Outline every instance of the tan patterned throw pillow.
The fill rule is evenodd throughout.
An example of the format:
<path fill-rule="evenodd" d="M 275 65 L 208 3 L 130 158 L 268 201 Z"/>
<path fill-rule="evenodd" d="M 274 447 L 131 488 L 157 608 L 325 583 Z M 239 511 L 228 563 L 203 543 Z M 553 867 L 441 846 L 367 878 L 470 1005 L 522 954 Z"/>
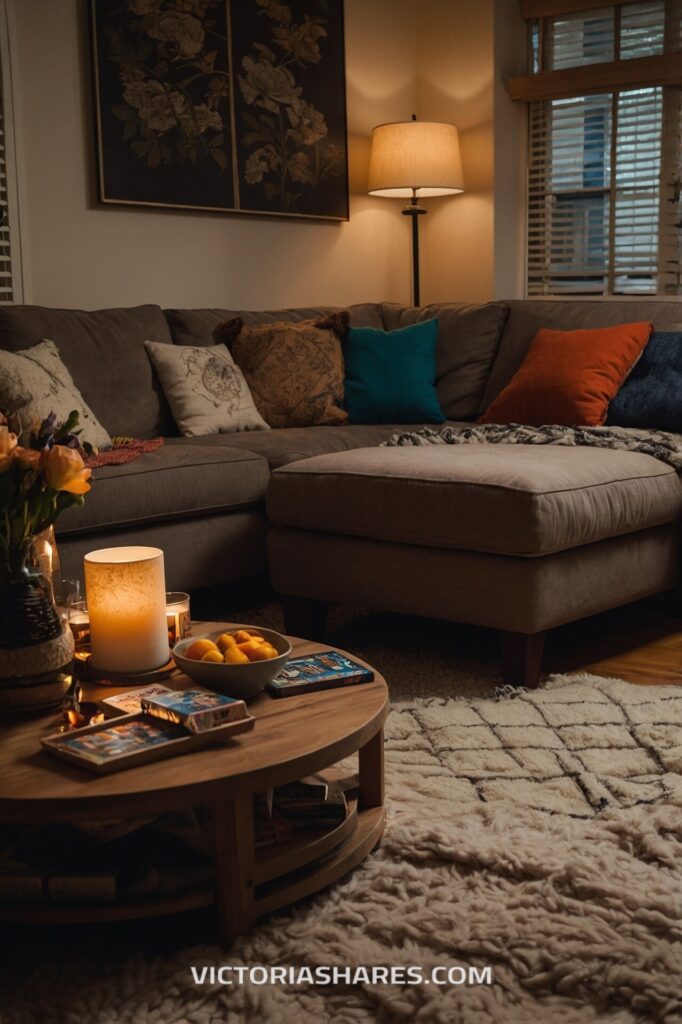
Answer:
<path fill-rule="evenodd" d="M 268 425 L 259 414 L 242 373 L 224 344 L 203 347 L 181 346 L 147 340 L 145 345 L 159 377 L 177 427 L 183 436 L 202 436 L 253 430 L 268 430 Z"/>
<path fill-rule="evenodd" d="M 227 343 L 237 364 L 243 372 L 258 410 L 269 425 L 278 428 L 346 424 L 349 415 L 343 408 L 344 367 L 341 340 L 348 328 L 349 313 L 338 313 L 322 320 L 293 323 L 277 323 L 248 326 L 238 317 L 219 325 L 220 335 Z"/>

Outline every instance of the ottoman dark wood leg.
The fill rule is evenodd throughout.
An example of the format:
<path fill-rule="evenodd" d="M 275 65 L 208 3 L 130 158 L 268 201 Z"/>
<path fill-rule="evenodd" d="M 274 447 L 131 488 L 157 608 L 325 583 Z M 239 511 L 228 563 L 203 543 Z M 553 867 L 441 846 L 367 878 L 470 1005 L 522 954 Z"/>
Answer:
<path fill-rule="evenodd" d="M 538 687 L 545 637 L 545 632 L 529 634 L 507 631 L 500 631 L 502 655 L 503 677 L 505 683 L 532 688 Z"/>
<path fill-rule="evenodd" d="M 282 606 L 287 634 L 315 641 L 323 641 L 326 632 L 328 603 L 323 601 L 287 595 L 280 595 L 280 601 Z"/>

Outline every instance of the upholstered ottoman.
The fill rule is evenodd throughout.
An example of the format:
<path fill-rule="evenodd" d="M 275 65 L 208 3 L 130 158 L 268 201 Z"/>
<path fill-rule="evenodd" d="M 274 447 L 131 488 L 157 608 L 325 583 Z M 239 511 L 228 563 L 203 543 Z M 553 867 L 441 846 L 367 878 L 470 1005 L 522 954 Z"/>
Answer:
<path fill-rule="evenodd" d="M 371 448 L 305 459 L 273 472 L 268 492 L 269 552 L 272 580 L 283 601 L 289 633 L 314 636 L 323 634 L 326 604 L 335 602 L 483 625 L 502 630 L 505 680 L 535 686 L 539 676 L 545 630 L 675 586 L 678 581 L 679 516 L 682 511 L 682 485 L 675 470 L 645 454 L 590 448 L 508 445 L 454 446 Z"/>

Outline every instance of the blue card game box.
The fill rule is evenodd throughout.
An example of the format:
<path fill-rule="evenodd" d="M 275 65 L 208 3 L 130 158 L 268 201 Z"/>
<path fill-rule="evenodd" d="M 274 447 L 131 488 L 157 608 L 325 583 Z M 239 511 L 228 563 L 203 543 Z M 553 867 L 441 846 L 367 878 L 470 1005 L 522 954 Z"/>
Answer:
<path fill-rule="evenodd" d="M 330 689 L 372 681 L 375 676 L 371 669 L 336 651 L 329 650 L 318 654 L 290 659 L 282 671 L 266 686 L 266 690 L 274 697 L 279 697 Z"/>

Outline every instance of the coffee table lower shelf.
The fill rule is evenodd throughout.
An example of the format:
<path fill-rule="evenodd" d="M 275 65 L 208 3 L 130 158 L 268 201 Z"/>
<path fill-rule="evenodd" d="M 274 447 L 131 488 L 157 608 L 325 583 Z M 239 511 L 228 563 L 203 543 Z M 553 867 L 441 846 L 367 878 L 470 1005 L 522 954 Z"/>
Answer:
<path fill-rule="evenodd" d="M 347 818 L 336 828 L 320 834 L 305 832 L 280 847 L 268 847 L 255 853 L 255 917 L 262 917 L 325 888 L 359 864 L 378 843 L 383 832 L 385 813 L 383 806 L 358 811 L 356 800 L 350 799 Z M 208 883 L 175 894 L 94 904 L 65 904 L 0 902 L 0 920 L 12 922 L 51 923 L 55 924 L 102 923 L 154 917 L 184 912 L 212 906 L 216 901 L 215 887 Z"/>

